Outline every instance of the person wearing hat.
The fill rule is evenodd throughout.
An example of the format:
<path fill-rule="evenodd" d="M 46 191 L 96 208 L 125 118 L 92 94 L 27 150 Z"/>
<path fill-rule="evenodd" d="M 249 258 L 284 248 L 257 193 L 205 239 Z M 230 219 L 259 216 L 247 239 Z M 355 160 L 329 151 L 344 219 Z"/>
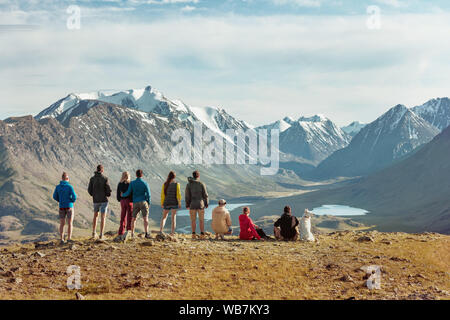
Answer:
<path fill-rule="evenodd" d="M 232 224 L 230 215 L 229 211 L 225 207 L 227 202 L 223 199 L 220 199 L 217 207 L 213 209 L 212 214 L 212 219 L 211 226 L 213 231 L 216 235 L 216 239 L 220 238 L 224 241 L 224 235 L 228 235 L 232 234 L 232 230 L 231 226 Z"/>

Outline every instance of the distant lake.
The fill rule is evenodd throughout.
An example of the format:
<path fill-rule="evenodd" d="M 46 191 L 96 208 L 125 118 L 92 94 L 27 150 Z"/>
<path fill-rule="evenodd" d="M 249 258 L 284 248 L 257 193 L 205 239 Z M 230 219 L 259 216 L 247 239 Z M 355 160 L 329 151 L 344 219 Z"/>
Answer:
<path fill-rule="evenodd" d="M 346 206 L 340 205 L 322 205 L 321 207 L 315 208 L 311 211 L 315 214 L 318 215 L 343 216 L 357 216 L 364 215 L 370 211 L 368 211 L 363 209 Z"/>
<path fill-rule="evenodd" d="M 214 208 L 218 206 L 218 204 L 216 203 L 210 203 L 208 208 L 206 209 L 205 210 L 205 222 L 212 219 L 212 212 Z M 226 205 L 226 209 L 231 212 L 233 210 L 238 208 L 247 206 L 251 206 L 253 204 L 247 203 L 241 203 L 233 204 L 227 203 Z M 190 224 L 188 226 L 177 228 L 177 232 L 186 233 L 190 233 L 191 229 Z M 185 216 L 189 217 L 189 210 L 180 210 L 177 212 L 177 216 Z M 197 230 L 198 228 L 198 221 L 197 219 Z"/>

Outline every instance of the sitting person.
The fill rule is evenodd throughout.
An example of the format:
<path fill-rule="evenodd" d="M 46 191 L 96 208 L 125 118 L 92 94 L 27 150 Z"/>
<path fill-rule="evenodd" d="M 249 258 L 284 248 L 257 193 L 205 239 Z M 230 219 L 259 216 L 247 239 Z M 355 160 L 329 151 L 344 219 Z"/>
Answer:
<path fill-rule="evenodd" d="M 243 240 L 255 240 L 253 239 L 262 240 L 266 237 L 263 231 L 255 225 L 249 216 L 250 214 L 250 209 L 249 207 L 245 207 L 243 208 L 243 212 L 244 213 L 239 216 L 240 228 L 240 239 Z M 260 230 L 261 234 L 263 234 L 263 237 L 261 236 L 257 230 L 257 229 Z"/>
<path fill-rule="evenodd" d="M 278 240 L 293 241 L 297 241 L 299 233 L 298 228 L 299 222 L 297 218 L 291 214 L 291 209 L 289 206 L 285 206 L 283 215 L 274 223 L 274 234 L 276 239 Z"/>
<path fill-rule="evenodd" d="M 232 224 L 231 219 L 229 211 L 225 207 L 227 202 L 223 199 L 220 199 L 217 207 L 213 209 L 212 214 L 212 219 L 211 226 L 213 231 L 216 235 L 216 239 L 219 239 L 219 236 L 224 241 L 224 235 L 232 235 L 232 230 L 231 226 Z"/>

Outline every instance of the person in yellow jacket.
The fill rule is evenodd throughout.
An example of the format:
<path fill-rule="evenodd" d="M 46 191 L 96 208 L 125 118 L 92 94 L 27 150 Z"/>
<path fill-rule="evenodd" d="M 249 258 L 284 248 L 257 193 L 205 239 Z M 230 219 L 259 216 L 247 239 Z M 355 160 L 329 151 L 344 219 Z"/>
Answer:
<path fill-rule="evenodd" d="M 172 216 L 171 235 L 175 235 L 176 223 L 176 214 L 178 209 L 181 208 L 181 198 L 180 184 L 175 181 L 176 175 L 172 170 L 168 176 L 166 182 L 163 184 L 161 192 L 161 206 L 163 210 L 163 213 L 160 226 L 160 233 L 162 233 L 170 210 L 172 212 Z"/>

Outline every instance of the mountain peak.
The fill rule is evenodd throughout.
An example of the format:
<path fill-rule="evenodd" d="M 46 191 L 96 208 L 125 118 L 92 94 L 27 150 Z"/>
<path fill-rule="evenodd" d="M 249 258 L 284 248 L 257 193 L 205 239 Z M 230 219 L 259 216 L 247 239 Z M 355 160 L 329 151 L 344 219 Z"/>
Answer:
<path fill-rule="evenodd" d="M 422 105 L 414 107 L 411 110 L 420 117 L 432 125 L 436 127 L 440 130 L 442 130 L 450 126 L 450 99 L 447 97 L 438 98 L 432 99 L 428 101 Z"/>
<path fill-rule="evenodd" d="M 329 120 L 322 114 L 316 114 L 316 115 L 309 117 L 305 117 L 303 116 L 298 119 L 298 121 L 305 122 L 321 122 Z"/>
<path fill-rule="evenodd" d="M 285 123 L 291 124 L 295 122 L 296 120 L 293 118 L 289 116 L 287 116 L 283 118 L 282 121 L 287 122 Z"/>

